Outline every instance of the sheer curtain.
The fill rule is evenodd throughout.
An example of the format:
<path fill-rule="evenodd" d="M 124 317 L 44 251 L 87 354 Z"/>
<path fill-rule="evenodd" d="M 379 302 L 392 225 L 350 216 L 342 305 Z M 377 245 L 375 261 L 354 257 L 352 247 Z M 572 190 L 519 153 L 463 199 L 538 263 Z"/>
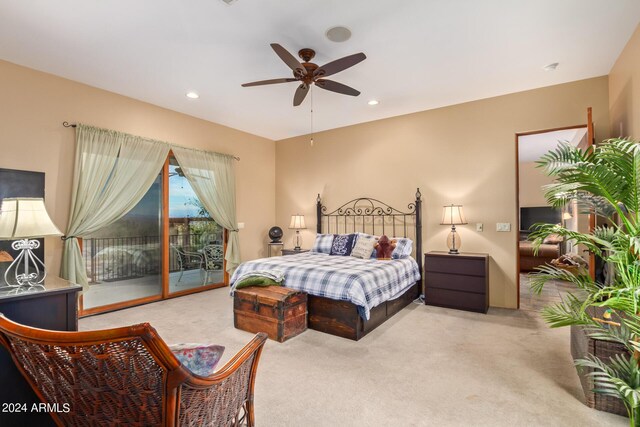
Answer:
<path fill-rule="evenodd" d="M 76 144 L 75 165 L 70 216 L 62 257 L 61 276 L 73 282 L 84 286 L 88 284 L 85 266 L 79 244 L 78 238 L 96 231 L 115 222 L 136 206 L 149 189 L 160 172 L 167 157 L 170 149 L 168 144 L 114 131 L 78 124 L 76 130 Z"/>
<path fill-rule="evenodd" d="M 172 150 L 179 164 L 197 196 L 214 220 L 228 231 L 229 235 L 225 257 L 226 263 L 226 271 L 232 273 L 240 263 L 239 239 L 237 226 L 235 180 L 235 159 L 229 155 L 196 150 L 173 146 Z"/>

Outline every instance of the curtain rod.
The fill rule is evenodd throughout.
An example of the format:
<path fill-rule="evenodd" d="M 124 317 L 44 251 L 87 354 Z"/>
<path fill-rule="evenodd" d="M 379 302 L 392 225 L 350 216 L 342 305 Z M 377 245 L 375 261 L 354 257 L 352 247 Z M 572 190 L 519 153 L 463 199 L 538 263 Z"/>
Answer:
<path fill-rule="evenodd" d="M 70 123 L 66 121 L 65 120 L 62 124 L 63 126 L 67 128 L 71 127 L 72 128 L 76 128 L 77 126 L 78 125 L 74 123 Z M 235 160 L 240 161 L 240 157 L 236 156 L 232 156 Z M 206 151 L 204 150 L 195 149 L 188 147 L 183 147 L 185 148 L 189 148 L 198 151 Z"/>

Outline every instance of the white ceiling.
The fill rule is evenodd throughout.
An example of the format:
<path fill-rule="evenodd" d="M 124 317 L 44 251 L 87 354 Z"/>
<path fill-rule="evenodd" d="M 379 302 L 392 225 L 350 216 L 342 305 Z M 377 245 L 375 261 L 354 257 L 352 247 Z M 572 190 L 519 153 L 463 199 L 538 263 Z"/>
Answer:
<path fill-rule="evenodd" d="M 0 58 L 276 140 L 310 132 L 309 96 L 299 108 L 291 106 L 296 83 L 247 88 L 239 86 L 244 82 L 290 76 L 290 71 L 268 46 L 276 41 L 293 53 L 306 46 L 318 51 L 314 62 L 320 65 L 343 56 L 362 51 L 369 57 L 363 62 L 331 78 L 362 91 L 356 98 L 314 89 L 314 127 L 317 131 L 504 94 L 607 74 L 640 20 L 640 0 L 402 0 L 238 0 L 230 6 L 219 0 L 28 0 L 0 0 Z M 323 36 L 325 31 L 336 24 L 349 27 L 354 36 L 345 43 L 332 43 Z M 561 64 L 555 72 L 545 72 L 541 67 L 555 61 Z M 187 99 L 184 93 L 194 90 L 202 96 L 197 101 Z M 366 104 L 374 98 L 381 102 L 375 108 Z"/>
<path fill-rule="evenodd" d="M 580 128 L 555 131 L 536 134 L 521 136 L 518 139 L 519 163 L 538 161 L 543 155 L 556 148 L 562 141 L 574 146 L 577 146 L 587 133 L 586 127 Z"/>

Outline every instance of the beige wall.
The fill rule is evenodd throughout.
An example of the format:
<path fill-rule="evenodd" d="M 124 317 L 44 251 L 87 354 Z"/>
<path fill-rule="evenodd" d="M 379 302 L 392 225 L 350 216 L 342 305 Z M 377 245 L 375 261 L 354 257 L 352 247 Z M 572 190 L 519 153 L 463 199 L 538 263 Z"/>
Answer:
<path fill-rule="evenodd" d="M 640 25 L 639 25 L 611 70 L 609 76 L 609 102 L 611 121 L 611 136 L 629 136 L 637 140 L 640 139 Z"/>
<path fill-rule="evenodd" d="M 586 108 L 593 106 L 597 138 L 606 138 L 609 127 L 608 98 L 608 82 L 605 76 L 381 120 L 318 133 L 314 136 L 315 146 L 310 148 L 308 135 L 276 142 L 276 222 L 287 231 L 289 215 L 299 212 L 306 215 L 308 228 L 304 233 L 304 246 L 309 247 L 313 241 L 315 226 L 315 196 L 321 192 L 325 204 L 331 208 L 358 196 L 374 197 L 401 208 L 413 200 L 416 187 L 420 187 L 425 201 L 424 234 L 424 251 L 444 250 L 448 227 L 439 225 L 443 205 L 453 203 L 463 204 L 469 225 L 459 227 L 464 251 L 490 253 L 492 260 L 490 270 L 490 304 L 499 307 L 517 307 L 516 267 L 517 216 L 516 212 L 515 133 L 532 130 L 539 130 L 586 123 Z M 512 232 L 495 232 L 497 222 L 511 222 Z M 475 223 L 484 223 L 484 233 L 475 232 Z M 290 246 L 293 233 L 285 234 L 285 242 Z"/>
<path fill-rule="evenodd" d="M 521 162 L 519 165 L 519 195 L 520 207 L 527 207 L 546 206 L 547 204 L 542 186 L 552 183 L 553 179 L 544 173 L 541 169 L 536 167 L 538 165 L 534 162 Z"/>
<path fill-rule="evenodd" d="M 165 109 L 109 92 L 9 63 L 0 60 L 0 167 L 46 172 L 46 206 L 53 220 L 62 230 L 67 226 L 73 168 L 74 144 L 74 130 L 62 127 L 62 121 L 79 122 L 170 142 L 185 146 L 232 154 L 242 157 L 237 166 L 237 194 L 238 222 L 245 222 L 246 228 L 240 231 L 242 260 L 265 256 L 266 233 L 275 221 L 275 145 L 273 141 Z M 47 238 L 45 262 L 51 273 L 58 274 L 61 244 L 58 238 Z"/>

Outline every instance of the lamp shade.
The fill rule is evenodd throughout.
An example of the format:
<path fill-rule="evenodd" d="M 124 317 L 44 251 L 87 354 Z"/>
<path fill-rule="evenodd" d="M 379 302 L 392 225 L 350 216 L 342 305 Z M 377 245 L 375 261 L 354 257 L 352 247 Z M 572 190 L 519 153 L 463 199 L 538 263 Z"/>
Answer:
<path fill-rule="evenodd" d="M 467 222 L 461 205 L 452 205 L 443 206 L 443 213 L 441 223 L 443 225 L 454 225 L 467 224 Z"/>
<path fill-rule="evenodd" d="M 305 221 L 304 219 L 304 215 L 292 215 L 291 217 L 291 221 L 289 227 L 291 229 L 306 229 Z"/>
<path fill-rule="evenodd" d="M 54 225 L 47 212 L 42 198 L 5 198 L 2 202 L 0 209 L 0 239 L 5 240 L 17 239 L 36 238 L 47 236 L 60 236 L 64 234 Z"/>

